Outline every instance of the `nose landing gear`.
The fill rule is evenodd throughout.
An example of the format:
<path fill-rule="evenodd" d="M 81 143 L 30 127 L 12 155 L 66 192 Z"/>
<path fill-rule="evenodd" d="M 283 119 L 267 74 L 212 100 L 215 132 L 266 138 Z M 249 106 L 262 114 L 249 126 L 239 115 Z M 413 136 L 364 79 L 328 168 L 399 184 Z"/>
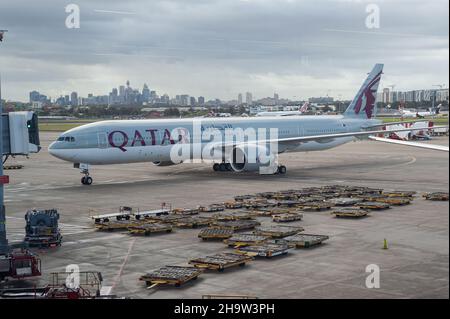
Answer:
<path fill-rule="evenodd" d="M 91 178 L 88 174 L 87 176 L 83 176 L 81 179 L 81 183 L 84 185 L 91 185 L 93 181 L 92 176 Z"/>
<path fill-rule="evenodd" d="M 74 167 L 80 169 L 81 174 L 85 174 L 84 175 L 81 179 L 81 183 L 84 185 L 91 185 L 93 182 L 93 178 L 89 176 L 89 165 L 87 164 L 74 164 Z"/>

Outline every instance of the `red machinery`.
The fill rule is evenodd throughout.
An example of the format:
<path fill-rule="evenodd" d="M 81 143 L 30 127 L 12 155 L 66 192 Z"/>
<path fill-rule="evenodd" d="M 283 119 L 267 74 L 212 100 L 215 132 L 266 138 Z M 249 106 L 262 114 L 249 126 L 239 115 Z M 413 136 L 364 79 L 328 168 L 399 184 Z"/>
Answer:
<path fill-rule="evenodd" d="M 10 254 L 0 257 L 0 279 L 8 278 L 19 279 L 41 276 L 41 261 L 36 255 L 29 251 L 25 249 L 16 249 L 18 250 L 13 250 Z"/>

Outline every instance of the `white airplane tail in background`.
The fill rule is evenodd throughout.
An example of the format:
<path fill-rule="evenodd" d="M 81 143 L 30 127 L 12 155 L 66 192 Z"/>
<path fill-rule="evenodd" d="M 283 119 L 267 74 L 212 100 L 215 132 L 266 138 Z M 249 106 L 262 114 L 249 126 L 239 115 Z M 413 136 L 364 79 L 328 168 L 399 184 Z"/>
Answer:
<path fill-rule="evenodd" d="M 303 104 L 304 105 L 300 107 L 299 111 L 302 113 L 303 113 L 307 112 L 309 104 L 310 103 L 306 102 Z"/>
<path fill-rule="evenodd" d="M 384 64 L 376 64 L 363 84 L 358 93 L 353 100 L 345 112 L 344 115 L 348 117 L 364 118 L 372 118 L 375 112 L 376 102 L 376 97 L 383 69 Z"/>

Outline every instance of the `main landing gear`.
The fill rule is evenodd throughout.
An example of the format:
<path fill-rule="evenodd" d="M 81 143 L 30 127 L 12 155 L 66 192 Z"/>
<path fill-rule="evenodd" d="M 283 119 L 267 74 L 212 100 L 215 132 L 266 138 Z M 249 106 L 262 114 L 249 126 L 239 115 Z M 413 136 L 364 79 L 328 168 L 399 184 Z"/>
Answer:
<path fill-rule="evenodd" d="M 230 163 L 226 163 L 222 162 L 224 163 L 215 163 L 213 166 L 213 170 L 216 172 L 234 171 Z"/>
<path fill-rule="evenodd" d="M 278 169 L 277 173 L 283 175 L 287 173 L 287 169 L 286 166 L 282 165 L 280 165 L 279 167 L 278 165 Z"/>
<path fill-rule="evenodd" d="M 224 162 L 220 163 L 215 163 L 213 166 L 213 170 L 216 172 L 220 172 L 233 171 L 233 169 L 230 163 L 227 163 Z M 275 168 L 275 170 L 274 174 L 277 174 L 284 175 L 287 173 L 287 169 L 286 166 L 282 165 L 281 165 L 277 167 L 279 168 Z"/>

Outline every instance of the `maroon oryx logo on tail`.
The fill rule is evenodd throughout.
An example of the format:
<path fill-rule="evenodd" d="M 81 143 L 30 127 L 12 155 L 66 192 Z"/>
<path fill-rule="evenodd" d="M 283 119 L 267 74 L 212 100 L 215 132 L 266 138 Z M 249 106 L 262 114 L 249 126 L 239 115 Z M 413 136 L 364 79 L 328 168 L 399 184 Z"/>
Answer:
<path fill-rule="evenodd" d="M 354 109 L 355 114 L 360 114 L 361 110 L 365 110 L 366 114 L 369 119 L 372 118 L 374 107 L 375 107 L 376 95 L 379 82 L 380 81 L 382 72 L 378 73 L 374 79 L 367 85 L 363 91 L 359 96 Z"/>

